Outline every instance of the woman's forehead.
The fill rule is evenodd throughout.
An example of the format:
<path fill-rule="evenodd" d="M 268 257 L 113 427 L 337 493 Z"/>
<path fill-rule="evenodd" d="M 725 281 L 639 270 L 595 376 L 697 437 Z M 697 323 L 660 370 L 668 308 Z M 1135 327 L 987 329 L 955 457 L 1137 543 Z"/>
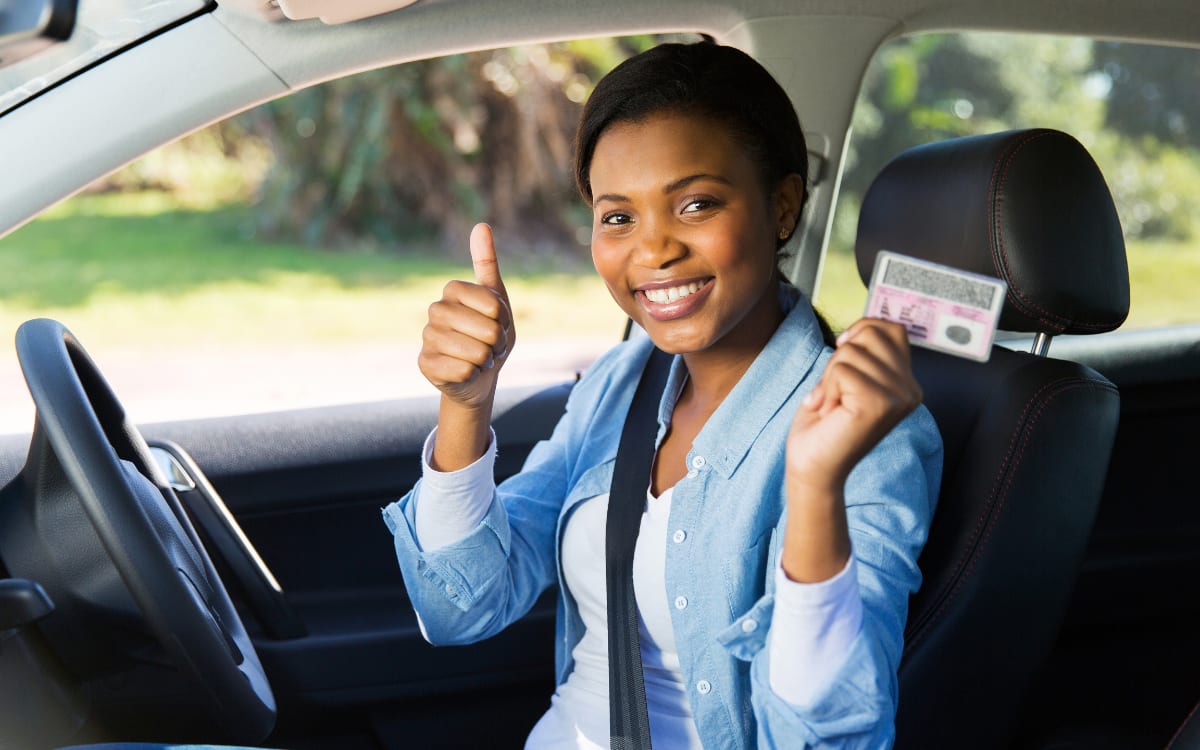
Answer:
<path fill-rule="evenodd" d="M 590 178 L 593 191 L 597 198 L 613 190 L 661 190 L 684 178 L 703 174 L 736 184 L 753 175 L 753 163 L 748 153 L 733 138 L 726 127 L 710 118 L 679 113 L 665 113 L 634 121 L 623 121 L 611 124 L 598 139 L 591 165 Z"/>

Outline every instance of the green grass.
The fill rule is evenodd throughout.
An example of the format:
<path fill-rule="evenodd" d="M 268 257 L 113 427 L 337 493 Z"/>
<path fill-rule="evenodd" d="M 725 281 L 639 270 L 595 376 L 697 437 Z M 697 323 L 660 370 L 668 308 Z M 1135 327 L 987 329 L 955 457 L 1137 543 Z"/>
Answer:
<path fill-rule="evenodd" d="M 61 320 L 90 346 L 153 346 L 155 342 L 177 342 L 194 347 L 251 345 L 269 341 L 354 343 L 373 339 L 418 343 L 428 307 L 450 278 L 470 278 L 471 270 L 466 248 L 439 256 L 429 245 L 404 248 L 405 252 L 327 251 L 296 245 L 258 241 L 251 235 L 248 209 L 181 210 L 162 195 L 77 197 L 0 241 L 0 327 L 10 331 L 29 317 L 46 316 Z M 561 334 L 620 336 L 621 316 L 598 278 L 581 263 L 579 272 L 547 272 L 510 263 L 505 276 L 521 337 Z"/>
<path fill-rule="evenodd" d="M 67 202 L 0 241 L 0 327 L 10 332 L 29 317 L 48 316 L 61 320 L 89 345 L 153 348 L 167 342 L 212 350 L 265 343 L 350 343 L 372 341 L 417 343 L 429 303 L 438 298 L 448 278 L 471 278 L 466 248 L 440 252 L 429 245 L 403 248 L 404 252 L 328 251 L 255 239 L 249 230 L 251 216 L 245 207 L 187 211 L 162 194 L 84 195 Z M 576 272 L 548 271 L 509 262 L 505 275 L 522 339 L 550 336 L 617 336 L 623 319 L 594 273 L 582 263 Z M 1128 249 L 1133 291 L 1129 328 L 1200 321 L 1196 290 L 1200 277 L 1200 247 L 1171 244 L 1132 243 Z M 850 257 L 832 253 L 827 259 L 816 303 L 836 327 L 845 327 L 861 314 L 866 295 Z"/>

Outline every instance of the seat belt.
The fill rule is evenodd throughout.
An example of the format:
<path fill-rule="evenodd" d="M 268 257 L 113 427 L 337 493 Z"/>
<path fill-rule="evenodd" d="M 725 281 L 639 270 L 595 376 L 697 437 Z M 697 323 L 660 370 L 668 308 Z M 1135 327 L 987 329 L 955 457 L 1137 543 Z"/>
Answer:
<path fill-rule="evenodd" d="M 646 500 L 654 454 L 654 443 L 657 433 L 657 413 L 672 360 L 672 356 L 654 347 L 640 378 L 623 429 L 616 457 L 606 519 L 606 572 L 611 750 L 651 750 L 651 741 L 640 650 L 638 613 L 633 582 L 633 558 Z"/>

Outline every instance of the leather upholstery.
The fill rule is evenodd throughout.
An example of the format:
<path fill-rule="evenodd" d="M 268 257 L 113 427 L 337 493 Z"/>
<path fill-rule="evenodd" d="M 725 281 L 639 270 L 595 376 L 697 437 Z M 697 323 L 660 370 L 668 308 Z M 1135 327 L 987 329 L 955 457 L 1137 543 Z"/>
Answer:
<path fill-rule="evenodd" d="M 1009 331 L 1085 334 L 1113 330 L 1125 320 L 1129 305 L 1128 273 L 1122 233 L 1108 187 L 1087 150 L 1071 136 L 1055 130 L 1034 129 L 947 140 L 910 149 L 893 160 L 877 177 L 864 198 L 858 226 L 856 252 L 860 276 L 869 281 L 877 251 L 884 249 L 1000 278 L 1010 286 L 999 327 Z"/>
<path fill-rule="evenodd" d="M 980 364 L 921 349 L 914 350 L 914 369 L 945 441 L 946 459 L 939 502 L 928 542 L 919 562 L 925 582 L 911 601 L 900 678 L 900 701 L 897 720 L 898 749 L 1005 747 L 1005 734 L 1017 715 L 1025 693 L 1054 643 L 1097 509 L 1118 419 L 1119 399 L 1115 386 L 1083 365 L 996 348 L 989 363 Z"/>
<path fill-rule="evenodd" d="M 903 750 L 1004 748 L 1027 689 L 1054 643 L 1095 516 L 1118 421 L 1119 396 L 1114 385 L 1087 366 L 995 347 L 988 363 L 978 363 L 919 348 L 913 350 L 914 370 L 945 442 L 945 465 L 938 507 L 920 564 L 925 582 L 911 600 L 901 667 L 896 749 Z M 1033 130 L 958 139 L 908 150 L 886 167 L 867 193 L 860 216 L 857 255 L 861 275 L 868 278 L 879 248 L 1002 277 L 1010 283 L 1001 327 L 1026 331 L 1093 332 L 1117 327 L 1128 311 L 1128 282 L 1123 243 L 1109 192 L 1091 159 L 1075 139 L 1055 131 Z"/>
<path fill-rule="evenodd" d="M 1167 746 L 1166 750 L 1200 750 L 1200 706 L 1196 706 L 1192 711 Z"/>

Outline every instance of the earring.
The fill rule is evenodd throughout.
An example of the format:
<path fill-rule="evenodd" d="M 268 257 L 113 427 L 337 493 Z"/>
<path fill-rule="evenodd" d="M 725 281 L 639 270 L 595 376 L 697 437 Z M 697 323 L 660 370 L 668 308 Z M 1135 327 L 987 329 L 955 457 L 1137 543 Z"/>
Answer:
<path fill-rule="evenodd" d="M 784 240 L 788 238 L 790 231 L 787 227 L 781 227 L 779 231 L 779 239 Z"/>

